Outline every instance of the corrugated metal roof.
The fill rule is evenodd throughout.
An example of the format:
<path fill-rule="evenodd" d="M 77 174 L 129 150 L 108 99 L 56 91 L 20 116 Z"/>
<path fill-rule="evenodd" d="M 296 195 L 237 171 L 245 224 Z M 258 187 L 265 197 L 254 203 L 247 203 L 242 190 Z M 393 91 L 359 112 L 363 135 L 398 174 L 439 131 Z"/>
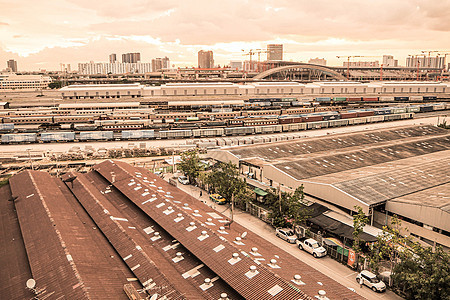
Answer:
<path fill-rule="evenodd" d="M 144 170 L 135 168 L 120 162 L 108 161 L 94 167 L 98 172 L 111 182 L 114 173 L 114 185 L 132 201 L 179 241 L 183 245 L 229 284 L 244 297 L 267 297 L 271 289 L 278 285 L 284 289 L 274 296 L 285 299 L 293 297 L 308 297 L 299 290 L 297 285 L 290 283 L 295 274 L 301 274 L 302 280 L 307 284 L 301 286 L 301 290 L 311 296 L 317 295 L 319 279 L 323 285 L 319 289 L 325 289 L 330 299 L 359 299 L 359 296 L 318 271 L 294 258 L 280 249 L 276 248 L 275 254 L 273 245 L 250 232 L 244 240 L 239 241 L 234 238 L 247 230 L 237 224 L 233 223 L 230 229 L 219 228 L 227 221 L 224 216 L 214 211 L 202 203 Z M 246 274 L 250 271 L 251 264 L 257 266 L 258 275 L 250 279 Z M 240 259 L 233 265 L 233 253 L 238 253 Z M 255 245 L 259 249 L 256 257 L 251 252 Z M 275 266 L 270 263 L 270 259 L 277 259 Z M 150 194 L 145 193 L 146 188 Z M 196 226 L 191 226 L 192 221 Z"/>

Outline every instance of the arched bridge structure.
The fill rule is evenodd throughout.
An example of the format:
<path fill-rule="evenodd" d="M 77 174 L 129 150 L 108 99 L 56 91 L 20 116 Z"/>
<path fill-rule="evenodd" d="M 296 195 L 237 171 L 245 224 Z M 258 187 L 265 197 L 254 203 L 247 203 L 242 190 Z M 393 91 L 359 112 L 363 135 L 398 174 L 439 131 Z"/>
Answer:
<path fill-rule="evenodd" d="M 294 63 L 296 64 L 282 66 L 270 69 L 260 73 L 252 78 L 255 79 L 263 79 L 270 78 L 274 79 L 307 80 L 318 80 L 330 78 L 330 79 L 343 80 L 347 80 L 345 76 L 331 69 L 324 66 L 312 64 L 302 63 Z"/>

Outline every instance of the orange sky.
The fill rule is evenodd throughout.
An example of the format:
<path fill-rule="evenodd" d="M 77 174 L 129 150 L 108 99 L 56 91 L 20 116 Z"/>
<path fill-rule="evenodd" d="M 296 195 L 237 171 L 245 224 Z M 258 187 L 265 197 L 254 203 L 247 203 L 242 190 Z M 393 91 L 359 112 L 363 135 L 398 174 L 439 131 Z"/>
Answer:
<path fill-rule="evenodd" d="M 419 54 L 421 50 L 450 51 L 450 0 L 279 0 L 275 1 L 233 0 L 220 1 L 212 0 L 157 1 L 147 0 L 100 0 L 96 1 L 80 0 L 0 0 L 0 70 L 6 67 L 6 59 L 16 59 L 20 70 L 59 70 L 59 63 L 70 63 L 73 69 L 77 69 L 77 62 L 106 62 L 110 53 L 140 52 L 143 62 L 150 62 L 152 58 L 168 56 L 177 67 L 196 65 L 197 61 L 196 53 L 202 49 L 213 50 L 216 64 L 228 64 L 230 60 L 245 60 L 241 50 L 265 48 L 268 43 L 284 43 L 285 60 L 304 61 L 317 57 L 327 59 L 329 65 L 342 65 L 342 60 L 337 60 L 336 55 L 368 55 L 364 60 L 380 60 L 383 54 L 394 55 L 403 65 L 408 54 Z"/>

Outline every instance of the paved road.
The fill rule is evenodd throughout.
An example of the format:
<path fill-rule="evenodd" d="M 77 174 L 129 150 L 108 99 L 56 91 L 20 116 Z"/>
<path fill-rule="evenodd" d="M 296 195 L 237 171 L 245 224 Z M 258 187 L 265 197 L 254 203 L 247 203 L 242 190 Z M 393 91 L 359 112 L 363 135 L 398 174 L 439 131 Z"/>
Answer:
<path fill-rule="evenodd" d="M 24 144 L 25 145 L 0 145 L 0 156 L 7 156 L 19 152 L 26 152 L 26 149 L 30 149 L 30 151 L 53 152 L 67 152 L 74 146 L 79 147 L 83 150 L 87 146 L 92 147 L 95 149 L 104 148 L 111 149 L 117 147 L 127 148 L 130 142 L 136 145 L 142 142 L 146 142 L 146 147 L 181 147 L 186 146 L 188 140 L 184 139 L 176 139 L 172 140 L 163 140 L 131 141 L 90 142 L 60 143 Z M 341 133 L 353 132 L 393 127 L 400 126 L 426 124 L 436 125 L 439 117 L 429 117 L 427 118 L 423 118 L 390 122 L 341 127 L 335 128 L 329 128 L 317 130 L 313 130 L 285 133 L 279 133 L 275 135 L 286 135 L 299 134 L 303 137 L 310 137 Z M 260 136 L 273 136 L 274 134 L 262 135 Z"/>
<path fill-rule="evenodd" d="M 368 299 L 391 299 L 396 300 L 403 299 L 389 290 L 384 293 L 376 293 L 365 286 L 361 288 L 355 279 L 357 273 L 327 256 L 322 258 L 316 259 L 310 254 L 300 250 L 294 244 L 290 244 L 280 239 L 275 236 L 273 227 L 257 218 L 239 210 L 234 215 L 234 220 L 241 225 L 259 235 L 276 246 L 282 249 L 326 275 L 345 286 L 354 289 L 360 295 Z M 227 205 L 217 205 L 209 200 L 207 192 L 202 191 L 203 196 L 199 198 L 200 189 L 191 185 L 186 185 L 178 184 L 178 187 L 192 196 L 206 203 L 211 207 L 229 217 L 230 215 L 230 210 Z M 170 176 L 165 176 L 167 181 Z"/>

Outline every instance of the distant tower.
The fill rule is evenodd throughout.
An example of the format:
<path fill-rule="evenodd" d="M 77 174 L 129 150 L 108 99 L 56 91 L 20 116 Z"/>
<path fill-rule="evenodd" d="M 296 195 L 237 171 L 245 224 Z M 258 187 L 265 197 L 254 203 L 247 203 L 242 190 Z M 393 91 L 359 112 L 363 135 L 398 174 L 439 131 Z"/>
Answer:
<path fill-rule="evenodd" d="M 16 72 L 18 71 L 17 66 L 17 61 L 16 61 L 12 59 L 10 60 L 8 60 L 7 63 L 7 68 L 11 69 L 12 72 Z"/>
<path fill-rule="evenodd" d="M 283 59 L 283 45 L 281 44 L 271 44 L 267 45 L 267 60 L 270 61 L 282 61 Z"/>
<path fill-rule="evenodd" d="M 110 63 L 116 63 L 117 59 L 117 58 L 116 54 L 110 54 L 109 57 Z"/>
<path fill-rule="evenodd" d="M 214 66 L 213 51 L 208 51 L 200 50 L 198 53 L 198 67 L 201 68 L 213 68 Z"/>

